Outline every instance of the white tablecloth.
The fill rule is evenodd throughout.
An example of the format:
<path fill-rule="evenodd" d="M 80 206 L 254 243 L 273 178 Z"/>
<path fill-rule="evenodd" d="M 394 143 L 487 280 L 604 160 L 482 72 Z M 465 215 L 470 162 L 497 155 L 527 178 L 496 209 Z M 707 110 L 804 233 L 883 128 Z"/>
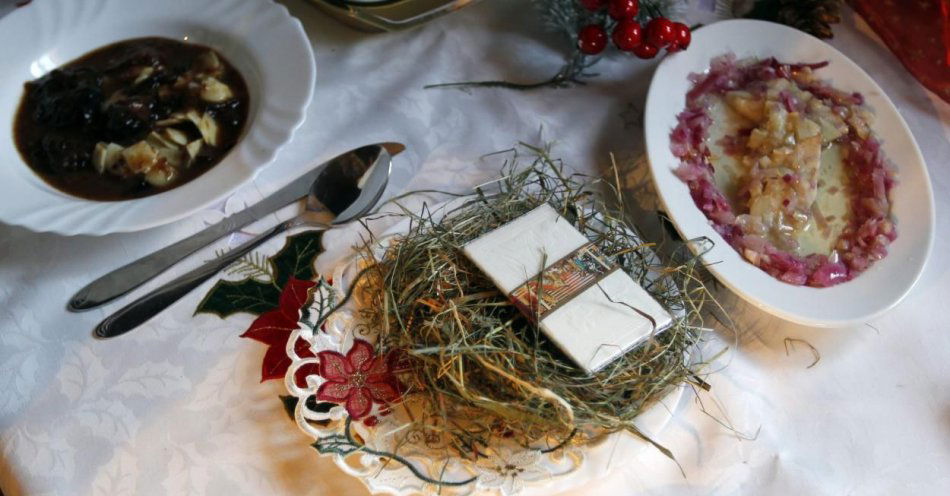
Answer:
<path fill-rule="evenodd" d="M 92 278 L 195 231 L 261 198 L 314 164 L 354 146 L 385 139 L 405 142 L 409 149 L 395 161 L 396 171 L 388 194 L 431 186 L 461 190 L 497 173 L 497 163 L 478 159 L 482 154 L 511 147 L 517 141 L 554 144 L 553 153 L 578 171 L 603 171 L 612 152 L 631 165 L 642 153 L 641 111 L 654 64 L 614 55 L 595 66 L 600 75 L 581 88 L 527 92 L 500 90 L 423 90 L 425 84 L 460 80 L 542 78 L 556 71 L 563 60 L 558 38 L 545 34 L 526 2 L 487 2 L 405 33 L 367 35 L 345 28 L 299 0 L 287 4 L 303 21 L 312 40 L 318 63 L 318 88 L 306 122 L 274 164 L 225 203 L 177 223 L 144 232 L 96 237 L 64 237 L 0 225 L 0 486 L 5 494 L 121 495 L 126 494 L 367 494 L 364 488 L 317 454 L 281 409 L 279 382 L 258 383 L 263 346 L 237 337 L 252 320 L 246 315 L 227 319 L 191 314 L 208 284 L 132 334 L 104 342 L 91 339 L 91 328 L 119 303 L 78 315 L 65 312 L 66 298 Z M 710 378 L 711 394 L 685 394 L 668 426 L 654 438 L 674 452 L 685 473 L 654 449 L 615 462 L 611 475 L 571 494 L 882 494 L 950 494 L 950 276 L 948 272 L 950 188 L 950 107 L 922 88 L 850 10 L 832 43 L 866 69 L 888 93 L 907 120 L 928 161 L 939 210 L 935 253 L 920 283 L 900 306 L 869 325 L 837 330 L 810 329 L 781 322 L 724 293 L 722 299 L 742 329 L 736 348 L 730 335 L 713 335 L 712 348 L 731 346 Z M 644 208 L 651 207 L 649 178 L 642 164 L 632 165 L 626 179 L 634 199 Z M 241 234 L 228 238 L 157 281 L 165 281 L 240 239 Z M 786 351 L 785 338 L 804 339 L 821 353 L 820 363 L 808 369 L 814 355 L 803 343 Z M 273 216 L 246 230 L 252 233 L 275 221 Z M 334 262 L 329 255 L 317 261 L 325 271 Z M 282 244 L 278 239 L 261 250 L 272 253 Z"/>

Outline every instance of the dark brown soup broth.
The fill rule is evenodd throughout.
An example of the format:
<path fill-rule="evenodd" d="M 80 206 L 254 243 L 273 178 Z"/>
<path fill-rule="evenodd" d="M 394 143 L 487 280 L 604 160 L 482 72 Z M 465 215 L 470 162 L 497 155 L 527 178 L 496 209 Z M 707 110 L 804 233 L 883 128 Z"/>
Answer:
<path fill-rule="evenodd" d="M 248 115 L 249 97 L 246 84 L 240 73 L 220 54 L 208 47 L 164 38 L 150 37 L 123 41 L 99 48 L 25 85 L 25 91 L 15 118 L 14 135 L 16 145 L 25 162 L 50 185 L 69 194 L 93 200 L 124 200 L 152 195 L 181 185 L 199 176 L 221 161 L 240 139 Z M 154 169 L 131 167 L 132 159 L 111 159 L 112 165 L 106 168 L 100 152 L 95 152 L 97 145 L 109 143 L 116 150 L 125 149 L 163 132 L 171 134 L 190 145 L 198 141 L 194 148 L 164 140 L 177 157 L 185 157 L 170 171 L 161 154 L 148 163 L 166 167 L 164 180 L 149 179 L 147 172 Z M 189 110 L 191 115 L 207 116 L 216 126 L 215 139 L 209 140 L 196 122 L 180 117 Z M 214 93 L 207 89 L 212 82 L 216 89 L 226 85 L 226 91 Z M 128 157 L 118 152 L 112 156 Z"/>

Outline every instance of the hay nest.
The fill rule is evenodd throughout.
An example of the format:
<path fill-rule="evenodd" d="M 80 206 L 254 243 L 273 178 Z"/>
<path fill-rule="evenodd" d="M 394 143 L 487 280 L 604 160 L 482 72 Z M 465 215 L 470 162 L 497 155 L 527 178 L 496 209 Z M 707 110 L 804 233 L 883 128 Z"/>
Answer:
<path fill-rule="evenodd" d="M 449 211 L 438 214 L 424 207 L 421 213 L 404 209 L 401 215 L 411 218 L 409 230 L 390 243 L 380 257 L 376 240 L 368 240 L 362 254 L 373 262 L 361 273 L 360 292 L 362 318 L 379 337 L 382 351 L 400 350 L 410 371 L 405 376 L 407 401 L 411 400 L 415 428 L 436 431 L 461 453 L 473 454 L 497 435 L 530 447 L 545 439 L 549 446 L 568 441 L 581 443 L 622 429 L 646 438 L 634 428 L 633 420 L 672 389 L 688 383 L 706 385 L 696 374 L 701 364 L 689 359 L 703 331 L 701 309 L 710 296 L 696 275 L 700 263 L 683 248 L 677 261 L 663 263 L 624 218 L 616 166 L 610 181 L 565 174 L 560 163 L 551 159 L 541 150 L 531 149 L 535 156 L 530 167 L 519 168 L 517 155 L 509 161 L 491 193 L 482 187 L 475 195 L 457 200 Z M 674 324 L 592 376 L 587 374 L 564 357 L 461 252 L 465 243 L 510 221 L 544 203 L 550 204 L 615 261 L 674 315 Z"/>

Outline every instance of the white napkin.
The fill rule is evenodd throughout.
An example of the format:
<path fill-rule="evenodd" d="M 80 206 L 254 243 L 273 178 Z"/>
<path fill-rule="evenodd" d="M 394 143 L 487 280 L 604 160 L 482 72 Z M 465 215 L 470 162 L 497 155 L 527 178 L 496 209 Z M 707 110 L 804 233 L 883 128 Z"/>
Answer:
<path fill-rule="evenodd" d="M 622 270 L 615 270 L 597 283 L 576 295 L 566 303 L 556 308 L 541 319 L 540 328 L 561 350 L 588 373 L 596 372 L 637 345 L 654 332 L 660 332 L 670 325 L 672 318 L 664 308 Z M 464 253 L 508 295 L 530 279 L 536 278 L 541 271 L 543 262 L 544 270 L 588 243 L 588 239 L 552 208 L 545 204 L 503 226 L 472 241 L 464 247 Z M 656 324 L 638 312 L 634 308 L 653 318 Z"/>

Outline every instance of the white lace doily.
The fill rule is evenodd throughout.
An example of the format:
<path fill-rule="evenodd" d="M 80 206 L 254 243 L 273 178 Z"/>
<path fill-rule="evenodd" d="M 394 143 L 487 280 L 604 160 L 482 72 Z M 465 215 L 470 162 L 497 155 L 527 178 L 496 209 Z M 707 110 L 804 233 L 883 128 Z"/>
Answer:
<path fill-rule="evenodd" d="M 299 328 L 291 334 L 286 348 L 292 363 L 285 377 L 286 388 L 297 400 L 295 419 L 299 427 L 316 441 L 314 445 L 322 455 L 331 457 L 343 471 L 361 480 L 371 492 L 404 496 L 419 494 L 515 496 L 549 495 L 576 487 L 606 474 L 612 466 L 629 460 L 643 449 L 652 449 L 646 442 L 622 432 L 601 438 L 598 442 L 576 445 L 551 439 L 540 441 L 528 450 L 501 438 L 496 445 L 479 449 L 478 462 L 459 456 L 438 434 L 413 432 L 405 410 L 412 410 L 411 405 L 391 410 L 383 403 L 373 402 L 368 413 L 355 420 L 351 419 L 343 402 L 319 402 L 316 398 L 317 390 L 329 380 L 316 373 L 320 352 L 334 352 L 345 357 L 359 342 L 375 344 L 377 336 L 360 324 L 356 311 L 361 303 L 355 295 L 344 307 L 333 312 L 318 330 L 312 324 L 345 295 L 348 286 L 358 271 L 356 262 L 352 261 L 336 269 L 331 284 L 318 285 L 313 304 L 303 314 Z M 666 398 L 640 415 L 636 423 L 641 432 L 653 436 L 665 426 L 682 395 L 684 388 L 678 388 Z M 299 356 L 298 340 L 303 340 L 314 356 Z M 408 230 L 408 221 L 387 230 L 387 236 Z"/>

